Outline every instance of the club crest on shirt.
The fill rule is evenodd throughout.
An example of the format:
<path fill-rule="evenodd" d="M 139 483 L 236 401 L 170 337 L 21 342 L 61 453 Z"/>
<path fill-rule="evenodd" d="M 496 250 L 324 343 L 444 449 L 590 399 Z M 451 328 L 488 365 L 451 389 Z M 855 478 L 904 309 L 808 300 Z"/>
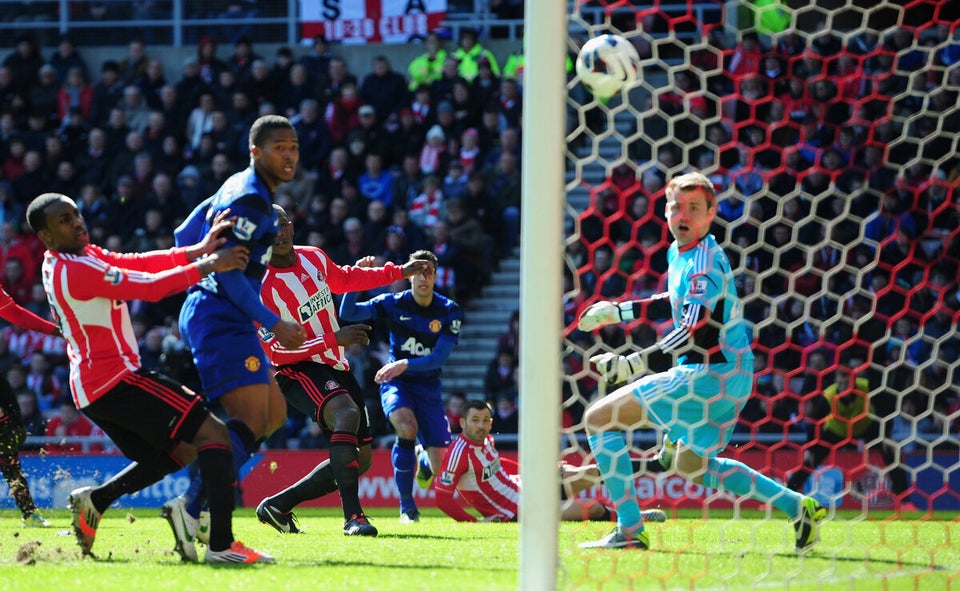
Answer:
<path fill-rule="evenodd" d="M 248 371 L 253 372 L 257 372 L 260 368 L 260 360 L 255 356 L 249 356 L 244 362 L 245 367 Z"/>
<path fill-rule="evenodd" d="M 429 330 L 433 333 L 439 333 L 442 328 L 442 324 L 439 320 L 435 319 L 430 322 L 428 326 Z"/>
<path fill-rule="evenodd" d="M 455 481 L 455 473 L 450 471 L 445 471 L 441 473 L 439 478 L 441 483 L 448 486 L 452 486 Z"/>
<path fill-rule="evenodd" d="M 109 267 L 104 275 L 104 281 L 109 283 L 113 285 L 119 285 L 123 280 L 123 272 L 119 269 L 115 267 Z"/>
<path fill-rule="evenodd" d="M 338 382 L 332 379 L 326 381 L 324 385 L 324 389 L 329 392 L 340 388 L 340 386 Z"/>
<path fill-rule="evenodd" d="M 256 223 L 248 218 L 243 217 L 239 217 L 236 221 L 232 231 L 238 239 L 242 241 L 247 241 L 251 239 L 257 228 Z"/>

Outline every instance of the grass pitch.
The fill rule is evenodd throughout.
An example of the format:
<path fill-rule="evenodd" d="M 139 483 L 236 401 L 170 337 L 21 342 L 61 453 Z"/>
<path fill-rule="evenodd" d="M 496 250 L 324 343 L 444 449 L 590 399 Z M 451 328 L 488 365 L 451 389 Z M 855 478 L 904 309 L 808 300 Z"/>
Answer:
<path fill-rule="evenodd" d="M 341 534 L 342 518 L 336 510 L 298 510 L 304 535 L 281 535 L 258 522 L 249 508 L 236 511 L 234 534 L 246 544 L 277 556 L 278 564 L 252 567 L 216 567 L 179 563 L 168 526 L 155 511 L 111 509 L 102 520 L 94 549 L 97 559 L 83 558 L 73 538 L 68 511 L 44 511 L 54 527 L 44 530 L 22 529 L 16 511 L 0 511 L 0 573 L 8 589 L 102 590 L 183 589 L 278 590 L 282 589 L 421 590 L 485 591 L 518 588 L 518 524 L 459 524 L 427 508 L 420 524 L 400 525 L 395 511 L 372 511 L 372 521 L 381 530 L 378 538 L 347 538 Z M 606 523 L 563 523 L 560 530 L 558 588 L 579 590 L 656 589 L 960 589 L 960 523 L 955 514 L 919 515 L 917 519 L 863 519 L 859 513 L 838 513 L 822 528 L 822 543 L 815 552 L 800 558 L 793 551 L 793 528 L 783 519 L 763 519 L 763 513 L 744 511 L 734 520 L 729 512 L 714 510 L 706 521 L 699 511 L 679 513 L 664 524 L 649 524 L 653 549 L 648 552 L 580 550 L 576 544 L 603 536 L 612 526 Z"/>

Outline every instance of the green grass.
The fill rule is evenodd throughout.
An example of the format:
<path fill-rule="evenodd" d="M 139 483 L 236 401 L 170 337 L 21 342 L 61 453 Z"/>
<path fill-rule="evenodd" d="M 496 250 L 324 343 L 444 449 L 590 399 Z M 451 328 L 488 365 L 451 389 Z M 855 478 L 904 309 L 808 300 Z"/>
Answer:
<path fill-rule="evenodd" d="M 339 532 L 343 521 L 334 510 L 306 510 L 298 512 L 305 534 L 281 536 L 255 520 L 250 509 L 238 510 L 233 529 L 239 540 L 278 557 L 277 565 L 250 567 L 211 567 L 179 563 L 166 522 L 157 517 L 157 511 L 110 510 L 100 524 L 95 550 L 98 559 L 82 558 L 71 532 L 67 511 L 44 512 L 55 526 L 47 530 L 23 530 L 14 511 L 0 511 L 0 575 L 9 589 L 83 591 L 110 589 L 225 589 L 234 590 L 324 589 L 431 590 L 482 591 L 518 588 L 518 524 L 458 524 L 427 508 L 420 524 L 402 526 L 393 512 L 373 512 L 373 522 L 380 530 L 379 538 L 346 538 Z M 761 513 L 745 511 L 735 520 L 729 512 L 713 511 L 705 521 L 698 510 L 650 527 L 652 552 L 579 550 L 576 543 L 595 539 L 609 531 L 610 523 L 564 523 L 560 529 L 560 589 L 664 589 L 960 589 L 960 523 L 952 513 L 914 520 L 864 519 L 853 513 L 840 513 L 822 529 L 822 543 L 814 553 L 800 558 L 792 552 L 792 528 L 782 519 L 763 520 Z"/>

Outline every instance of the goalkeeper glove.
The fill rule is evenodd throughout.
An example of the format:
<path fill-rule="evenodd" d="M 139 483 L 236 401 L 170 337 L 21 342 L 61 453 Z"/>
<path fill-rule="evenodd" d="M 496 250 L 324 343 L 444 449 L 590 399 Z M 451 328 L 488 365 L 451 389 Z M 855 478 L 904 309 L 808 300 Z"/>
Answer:
<path fill-rule="evenodd" d="M 646 372 L 646 365 L 640 353 L 634 353 L 628 356 L 619 355 L 614 353 L 607 352 L 591 357 L 590 361 L 594 364 L 599 374 L 609 383 L 616 384 L 627 382 L 633 377 Z"/>
<path fill-rule="evenodd" d="M 631 319 L 624 316 L 622 308 L 615 303 L 608 301 L 600 301 L 592 304 L 583 311 L 578 321 L 578 328 L 583 331 L 588 332 L 600 327 Z M 630 308 L 632 312 L 632 303 Z"/>

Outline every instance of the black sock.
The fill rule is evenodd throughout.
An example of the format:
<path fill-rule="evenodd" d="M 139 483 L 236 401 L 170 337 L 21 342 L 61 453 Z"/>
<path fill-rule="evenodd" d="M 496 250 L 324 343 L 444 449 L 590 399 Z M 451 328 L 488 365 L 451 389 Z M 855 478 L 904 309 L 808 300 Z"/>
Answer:
<path fill-rule="evenodd" d="M 230 448 L 224 445 L 213 444 L 201 446 L 198 450 L 197 463 L 208 494 L 208 501 L 210 513 L 210 539 L 209 548 L 213 551 L 220 551 L 228 549 L 233 541 L 232 526 L 232 512 L 235 506 L 236 473 L 233 468 L 232 453 Z"/>
<path fill-rule="evenodd" d="M 133 494 L 161 480 L 166 475 L 177 470 L 182 466 L 168 457 L 163 457 L 154 464 L 138 462 L 131 463 L 106 482 L 93 489 L 90 496 L 92 504 L 101 514 L 107 510 L 111 504 L 125 494 Z"/>
<path fill-rule="evenodd" d="M 279 510 L 283 512 L 289 512 L 300 503 L 326 495 L 337 490 L 337 483 L 329 458 L 320 464 L 311 472 L 296 483 L 270 498 L 270 503 Z"/>
<path fill-rule="evenodd" d="M 349 519 L 363 512 L 358 495 L 358 482 L 359 478 L 357 437 L 354 433 L 337 431 L 333 433 L 330 443 L 330 456 L 331 466 L 335 476 L 341 499 L 345 519 Z"/>
<path fill-rule="evenodd" d="M 33 500 L 26 480 L 22 472 L 22 468 L 18 457 L 12 461 L 0 465 L 0 468 L 8 484 L 10 493 L 14 498 L 17 505 L 20 510 L 23 517 L 27 517 L 36 511 L 36 507 Z"/>

